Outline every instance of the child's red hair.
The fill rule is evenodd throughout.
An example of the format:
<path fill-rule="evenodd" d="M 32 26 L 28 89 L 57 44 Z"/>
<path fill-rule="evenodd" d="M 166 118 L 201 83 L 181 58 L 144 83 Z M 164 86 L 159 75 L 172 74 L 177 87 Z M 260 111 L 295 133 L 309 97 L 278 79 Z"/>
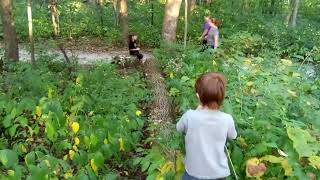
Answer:
<path fill-rule="evenodd" d="M 205 106 L 211 109 L 219 109 L 223 102 L 225 95 L 225 89 L 226 83 L 225 79 L 223 75 L 218 73 L 205 73 L 198 78 L 195 85 L 195 89 L 203 106 Z"/>

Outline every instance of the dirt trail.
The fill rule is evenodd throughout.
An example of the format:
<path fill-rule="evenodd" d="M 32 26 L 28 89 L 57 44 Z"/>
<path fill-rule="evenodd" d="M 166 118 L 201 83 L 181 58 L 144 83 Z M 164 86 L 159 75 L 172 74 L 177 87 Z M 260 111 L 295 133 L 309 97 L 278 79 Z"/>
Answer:
<path fill-rule="evenodd" d="M 110 49 L 106 43 L 102 40 L 98 38 L 83 38 L 79 40 L 73 40 L 65 42 L 65 49 L 67 54 L 70 59 L 76 59 L 79 64 L 92 64 L 98 62 L 103 62 L 110 63 L 113 57 L 121 55 L 124 56 L 129 56 L 128 50 L 123 48 Z M 47 55 L 53 60 L 64 60 L 63 54 L 61 52 L 56 46 L 55 41 L 48 40 L 41 43 L 36 43 L 35 53 L 36 61 L 40 56 Z M 30 61 L 31 56 L 28 48 L 28 44 L 19 44 L 19 59 L 22 61 Z M 153 58 L 151 50 L 146 50 L 142 49 L 142 53 L 143 53 L 146 59 L 151 59 Z M 0 40 L 0 57 L 3 52 L 4 43 Z"/>
<path fill-rule="evenodd" d="M 93 52 L 82 50 L 66 50 L 67 54 L 70 59 L 75 59 L 77 60 L 79 64 L 92 64 L 98 62 L 103 62 L 110 63 L 113 57 L 116 56 L 122 55 L 129 56 L 129 55 L 128 51 L 119 49 L 121 50 L 116 50 L 106 51 L 98 52 L 100 51 Z M 63 55 L 60 51 L 52 49 L 47 52 L 43 52 L 53 58 L 52 60 L 62 60 L 64 59 Z M 19 48 L 19 57 L 21 61 L 30 61 L 30 52 L 23 48 Z M 144 55 L 146 59 L 151 59 L 152 57 L 151 53 L 149 52 L 142 52 Z M 36 53 L 36 60 L 39 56 L 40 55 Z"/>

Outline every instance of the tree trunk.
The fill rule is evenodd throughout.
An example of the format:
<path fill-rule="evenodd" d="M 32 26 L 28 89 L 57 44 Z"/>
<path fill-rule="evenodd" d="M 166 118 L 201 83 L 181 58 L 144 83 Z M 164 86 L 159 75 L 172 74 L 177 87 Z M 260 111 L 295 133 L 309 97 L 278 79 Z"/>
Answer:
<path fill-rule="evenodd" d="M 59 26 L 59 18 L 57 8 L 57 0 L 51 0 L 51 4 L 50 6 L 51 12 L 51 16 L 54 33 L 54 36 L 57 36 L 55 37 L 59 36 L 60 29 Z"/>
<path fill-rule="evenodd" d="M 153 1 L 155 0 L 151 0 L 151 24 L 153 27 L 154 23 L 154 2 Z"/>
<path fill-rule="evenodd" d="M 5 48 L 5 56 L 6 58 L 14 61 L 18 61 L 19 59 L 18 41 L 17 38 L 13 16 L 12 9 L 12 1 L 10 0 L 0 0 L 0 7 L 2 20 L 3 26 L 3 32 Z"/>
<path fill-rule="evenodd" d="M 118 27 L 119 25 L 119 20 L 118 5 L 118 0 L 113 0 L 113 6 L 114 14 L 115 26 Z"/>
<path fill-rule="evenodd" d="M 166 2 L 164 19 L 163 24 L 162 33 L 162 37 L 165 43 L 172 43 L 176 41 L 176 32 L 178 20 L 180 9 L 181 4 L 182 0 L 167 0 Z"/>
<path fill-rule="evenodd" d="M 105 26 L 104 25 L 103 16 L 104 18 L 104 5 L 103 0 L 99 0 L 98 2 L 100 14 L 100 19 L 101 27 Z"/>
<path fill-rule="evenodd" d="M 184 17 L 185 22 L 184 35 L 184 48 L 185 50 L 187 45 L 187 41 L 188 25 L 188 0 L 185 0 L 184 3 L 185 4 L 184 9 L 185 17 L 184 15 L 185 19 Z"/>
<path fill-rule="evenodd" d="M 290 13 L 288 17 L 288 26 L 294 28 L 296 26 L 297 18 L 298 11 L 299 5 L 299 0 L 291 0 L 290 3 Z"/>
<path fill-rule="evenodd" d="M 31 61 L 34 65 L 35 63 L 35 51 L 34 47 L 33 32 L 32 11 L 32 0 L 28 0 L 27 3 L 27 9 L 28 19 L 29 33 L 30 49 L 31 57 Z"/>
<path fill-rule="evenodd" d="M 212 2 L 212 0 L 207 0 L 205 1 L 206 5 L 210 5 Z"/>
<path fill-rule="evenodd" d="M 51 15 L 53 26 L 54 34 L 54 38 L 56 41 L 57 45 L 62 53 L 63 53 L 65 59 L 68 64 L 70 63 L 70 61 L 64 48 L 63 42 L 60 42 L 59 39 L 60 28 L 59 27 L 59 17 L 57 7 L 57 0 L 51 0 L 51 3 L 50 7 L 51 11 Z"/>
<path fill-rule="evenodd" d="M 119 17 L 121 28 L 123 41 L 123 45 L 127 45 L 128 31 L 128 17 L 127 4 L 127 0 L 120 0 L 118 1 L 119 3 Z"/>
<path fill-rule="evenodd" d="M 191 12 L 195 10 L 194 9 L 196 8 L 196 0 L 190 0 L 190 10 Z"/>

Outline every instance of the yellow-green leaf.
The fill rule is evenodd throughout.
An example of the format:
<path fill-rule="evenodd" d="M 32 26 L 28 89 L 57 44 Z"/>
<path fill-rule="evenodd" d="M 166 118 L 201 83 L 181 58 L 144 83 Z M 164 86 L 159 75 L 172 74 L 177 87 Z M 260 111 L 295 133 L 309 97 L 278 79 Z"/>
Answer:
<path fill-rule="evenodd" d="M 119 148 L 120 151 L 124 151 L 125 150 L 124 145 L 124 141 L 122 137 L 118 139 L 120 147 Z"/>
<path fill-rule="evenodd" d="M 320 156 L 312 156 L 308 158 L 308 159 L 310 163 L 309 163 L 313 168 L 318 169 L 320 170 Z"/>
<path fill-rule="evenodd" d="M 69 150 L 69 153 L 70 159 L 74 159 L 73 158 L 75 154 L 75 151 L 71 150 Z"/>
<path fill-rule="evenodd" d="M 76 146 L 80 144 L 80 139 L 77 137 L 75 137 L 74 140 L 74 145 Z"/>
<path fill-rule="evenodd" d="M 183 157 L 181 153 L 178 153 L 176 159 L 176 172 L 179 176 L 182 175 L 182 174 L 184 171 Z"/>
<path fill-rule="evenodd" d="M 40 106 L 36 106 L 36 114 L 39 118 L 42 114 L 42 108 Z"/>
<path fill-rule="evenodd" d="M 287 159 L 283 157 L 278 157 L 270 155 L 267 155 L 263 157 L 259 160 L 263 161 L 267 161 L 271 163 L 280 163 L 285 172 L 286 177 L 287 176 L 291 176 L 292 175 L 292 171 L 293 171 L 290 165 L 289 164 Z"/>
<path fill-rule="evenodd" d="M 78 122 L 72 122 L 71 127 L 72 131 L 75 133 L 77 133 L 79 130 L 80 126 Z"/>
<path fill-rule="evenodd" d="M 94 174 L 98 175 L 98 168 L 95 163 L 94 159 L 91 159 L 90 163 L 92 170 L 96 173 Z"/>
<path fill-rule="evenodd" d="M 108 139 L 106 137 L 104 140 L 104 144 L 108 144 Z"/>
<path fill-rule="evenodd" d="M 139 110 L 137 110 L 136 113 L 137 116 L 141 116 L 142 112 Z"/>
<path fill-rule="evenodd" d="M 247 159 L 246 166 L 246 176 L 249 177 L 254 177 L 259 178 L 264 175 L 265 170 L 263 170 L 259 168 L 260 160 L 257 158 L 252 158 L 248 160 Z"/>

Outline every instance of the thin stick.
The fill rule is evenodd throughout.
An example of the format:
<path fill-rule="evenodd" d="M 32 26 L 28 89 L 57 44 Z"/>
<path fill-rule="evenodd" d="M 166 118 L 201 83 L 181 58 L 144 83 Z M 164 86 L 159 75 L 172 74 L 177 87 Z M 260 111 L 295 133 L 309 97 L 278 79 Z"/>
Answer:
<path fill-rule="evenodd" d="M 238 180 L 238 177 L 235 170 L 232 160 L 231 160 L 229 152 L 227 147 L 225 145 L 225 151 L 226 149 L 228 159 L 230 162 L 234 175 L 236 180 Z"/>

